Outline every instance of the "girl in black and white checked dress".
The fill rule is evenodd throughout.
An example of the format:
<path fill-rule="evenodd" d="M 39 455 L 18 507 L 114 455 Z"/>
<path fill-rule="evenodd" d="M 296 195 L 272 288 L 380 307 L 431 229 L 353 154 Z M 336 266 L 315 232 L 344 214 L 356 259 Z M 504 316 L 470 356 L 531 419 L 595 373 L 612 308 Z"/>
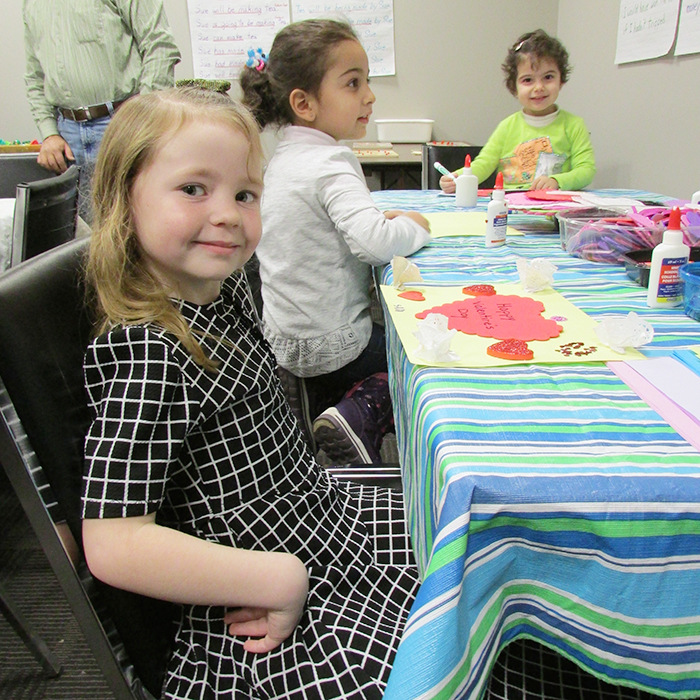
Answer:
<path fill-rule="evenodd" d="M 134 97 L 117 112 L 102 144 L 94 184 L 96 218 L 87 270 L 99 314 L 98 335 L 86 351 L 85 383 L 95 417 L 87 436 L 83 535 L 87 562 L 96 576 L 116 586 L 181 603 L 174 648 L 162 695 L 167 698 L 381 698 L 418 581 L 412 561 L 400 493 L 340 484 L 316 465 L 282 394 L 271 353 L 259 331 L 240 269 L 251 254 L 260 235 L 261 153 L 255 124 L 244 110 L 218 94 L 190 88 Z"/>

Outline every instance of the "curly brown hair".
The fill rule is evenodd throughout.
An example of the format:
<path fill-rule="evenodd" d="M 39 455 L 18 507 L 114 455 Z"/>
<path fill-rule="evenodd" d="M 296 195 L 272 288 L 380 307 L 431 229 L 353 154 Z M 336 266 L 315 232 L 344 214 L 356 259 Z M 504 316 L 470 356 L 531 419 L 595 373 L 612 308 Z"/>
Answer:
<path fill-rule="evenodd" d="M 571 71 L 568 52 L 558 39 L 549 35 L 542 28 L 523 34 L 518 39 L 509 49 L 505 60 L 502 65 L 505 76 L 505 83 L 506 87 L 512 95 L 517 96 L 517 83 L 518 67 L 526 56 L 530 56 L 533 64 L 542 59 L 548 59 L 555 62 L 560 73 L 562 85 L 567 82 Z"/>

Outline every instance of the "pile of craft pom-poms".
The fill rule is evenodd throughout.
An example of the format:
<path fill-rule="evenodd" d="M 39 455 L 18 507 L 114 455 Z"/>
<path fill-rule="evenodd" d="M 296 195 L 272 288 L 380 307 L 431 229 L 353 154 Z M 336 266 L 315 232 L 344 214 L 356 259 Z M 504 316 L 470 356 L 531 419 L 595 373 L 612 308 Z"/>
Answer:
<path fill-rule="evenodd" d="M 582 221 L 580 229 L 566 240 L 565 247 L 569 254 L 596 262 L 620 264 L 622 255 L 631 251 L 655 247 L 662 239 L 670 214 L 670 207 L 646 207 L 638 211 L 633 207 L 629 213 L 615 217 L 608 216 L 597 219 Z M 685 243 L 690 246 L 700 245 L 700 210 L 681 206 L 681 225 Z M 566 225 L 570 229 L 577 224 L 574 217 Z"/>

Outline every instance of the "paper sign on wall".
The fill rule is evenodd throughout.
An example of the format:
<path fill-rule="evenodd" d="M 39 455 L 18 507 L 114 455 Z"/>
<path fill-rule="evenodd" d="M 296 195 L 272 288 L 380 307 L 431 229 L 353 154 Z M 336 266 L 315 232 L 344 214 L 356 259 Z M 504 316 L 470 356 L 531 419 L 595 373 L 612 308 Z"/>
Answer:
<path fill-rule="evenodd" d="M 267 3 L 245 2 L 230 0 L 224 3 L 219 0 L 188 0 L 188 6 L 193 59 L 194 78 L 235 80 L 248 59 L 248 50 L 261 48 L 267 53 L 277 32 L 290 22 L 289 4 L 287 0 L 275 0 Z"/>
<path fill-rule="evenodd" d="M 306 19 L 339 15 L 350 21 L 358 35 L 368 55 L 370 75 L 374 77 L 395 74 L 394 45 L 393 0 L 373 0 L 369 2 L 348 3 L 341 0 L 292 0 L 292 22 Z"/>
<path fill-rule="evenodd" d="M 675 51 L 675 55 L 682 55 L 700 52 L 700 2 L 697 0 L 682 0 L 680 10 L 678 26 L 678 33 Z"/>
<path fill-rule="evenodd" d="M 367 53 L 371 76 L 391 75 L 395 74 L 393 11 L 393 0 L 372 0 L 372 2 L 350 3 L 334 0 L 273 0 L 263 2 L 257 0 L 188 0 L 188 7 L 193 59 L 194 78 L 233 80 L 238 79 L 240 71 L 248 59 L 250 50 L 262 49 L 265 54 L 269 52 L 276 34 L 290 22 L 319 17 L 345 19 L 354 27 Z"/>
<path fill-rule="evenodd" d="M 621 0 L 620 7 L 615 63 L 618 64 L 651 59 L 666 55 L 672 47 L 676 32 L 680 0 Z"/>

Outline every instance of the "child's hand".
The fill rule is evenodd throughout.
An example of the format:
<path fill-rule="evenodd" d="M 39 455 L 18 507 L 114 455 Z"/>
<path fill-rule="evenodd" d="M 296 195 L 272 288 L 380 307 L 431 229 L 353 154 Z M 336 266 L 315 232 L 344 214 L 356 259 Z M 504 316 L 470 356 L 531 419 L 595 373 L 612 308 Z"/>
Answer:
<path fill-rule="evenodd" d="M 553 178 L 545 176 L 539 176 L 533 180 L 530 189 L 533 190 L 558 190 L 559 186 L 558 182 Z"/>
<path fill-rule="evenodd" d="M 400 216 L 407 216 L 413 220 L 426 230 L 430 232 L 430 224 L 426 218 L 417 212 L 413 211 L 391 210 L 387 210 L 383 212 L 386 218 L 390 220 Z"/>
<path fill-rule="evenodd" d="M 441 188 L 445 193 L 450 194 L 455 193 L 456 189 L 456 184 L 454 179 L 445 175 L 443 175 L 440 179 L 439 183 Z"/>
<path fill-rule="evenodd" d="M 403 215 L 407 216 L 417 223 L 427 231 L 430 231 L 430 224 L 428 220 L 424 216 L 417 212 L 413 211 L 403 212 Z"/>
<path fill-rule="evenodd" d="M 248 636 L 253 637 L 244 643 L 244 650 L 254 653 L 264 653 L 273 650 L 292 634 L 303 612 L 303 603 L 299 608 L 288 611 L 275 611 L 258 608 L 239 608 L 226 613 L 224 620 L 229 627 L 229 631 L 232 635 Z"/>
<path fill-rule="evenodd" d="M 278 572 L 285 585 L 286 600 L 280 602 L 280 606 L 275 608 L 241 607 L 226 612 L 224 619 L 230 634 L 255 637 L 244 642 L 244 650 L 254 653 L 264 653 L 273 650 L 292 634 L 302 615 L 308 592 L 308 574 L 298 558 L 295 562 L 291 562 L 292 570 Z"/>

